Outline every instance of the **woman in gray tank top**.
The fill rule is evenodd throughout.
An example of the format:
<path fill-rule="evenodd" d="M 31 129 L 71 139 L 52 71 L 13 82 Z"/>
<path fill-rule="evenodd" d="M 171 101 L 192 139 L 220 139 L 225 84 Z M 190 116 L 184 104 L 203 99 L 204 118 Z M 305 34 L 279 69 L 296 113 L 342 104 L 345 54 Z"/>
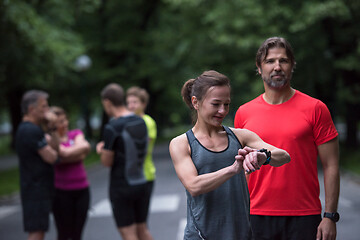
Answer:
<path fill-rule="evenodd" d="M 173 139 L 170 143 L 169 149 L 176 173 L 186 190 L 187 198 L 187 223 L 184 233 L 184 239 L 189 240 L 203 239 L 210 240 L 224 239 L 229 240 L 241 240 L 251 239 L 251 232 L 249 218 L 249 195 L 244 172 L 250 174 L 265 164 L 269 164 L 275 167 L 280 166 L 290 161 L 290 157 L 287 152 L 264 142 L 254 133 L 245 129 L 231 129 L 222 125 L 222 121 L 228 113 L 230 101 L 230 82 L 226 76 L 215 71 L 206 71 L 195 79 L 188 80 L 184 85 L 181 93 L 186 104 L 194 111 L 195 125 L 187 132 Z"/>

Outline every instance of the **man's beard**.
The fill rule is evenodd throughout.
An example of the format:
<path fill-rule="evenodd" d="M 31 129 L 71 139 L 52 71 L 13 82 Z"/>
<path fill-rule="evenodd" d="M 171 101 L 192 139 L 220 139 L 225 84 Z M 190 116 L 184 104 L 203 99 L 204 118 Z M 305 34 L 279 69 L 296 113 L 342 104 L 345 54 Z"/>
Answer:
<path fill-rule="evenodd" d="M 289 84 L 291 76 L 289 78 L 285 76 L 286 75 L 282 72 L 278 73 L 270 74 L 270 77 L 262 77 L 263 80 L 269 87 L 274 88 L 281 88 Z M 276 80 L 272 80 L 273 75 L 274 76 L 281 76 L 281 78 Z"/>

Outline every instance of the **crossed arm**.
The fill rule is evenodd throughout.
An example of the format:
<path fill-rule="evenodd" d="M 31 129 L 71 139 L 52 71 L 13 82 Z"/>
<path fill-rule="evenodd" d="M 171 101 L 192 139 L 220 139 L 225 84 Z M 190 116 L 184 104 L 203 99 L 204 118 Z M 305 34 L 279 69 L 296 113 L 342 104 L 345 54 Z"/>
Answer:
<path fill-rule="evenodd" d="M 90 145 L 86 139 L 85 139 L 83 134 L 78 134 L 74 140 L 74 145 L 69 147 L 65 147 L 61 146 L 59 137 L 55 132 L 46 136 L 46 138 L 48 143 L 49 144 L 39 150 L 38 151 L 43 160 L 49 164 L 53 164 L 57 162 L 58 158 L 61 158 L 61 163 L 67 163 L 71 162 L 82 161 L 90 151 Z"/>
<path fill-rule="evenodd" d="M 86 155 L 90 152 L 90 145 L 88 141 L 85 138 L 83 134 L 79 134 L 75 137 L 74 142 L 73 146 L 65 147 L 60 145 L 59 150 L 59 157 L 61 158 L 61 162 L 65 163 L 81 161 L 85 159 Z"/>

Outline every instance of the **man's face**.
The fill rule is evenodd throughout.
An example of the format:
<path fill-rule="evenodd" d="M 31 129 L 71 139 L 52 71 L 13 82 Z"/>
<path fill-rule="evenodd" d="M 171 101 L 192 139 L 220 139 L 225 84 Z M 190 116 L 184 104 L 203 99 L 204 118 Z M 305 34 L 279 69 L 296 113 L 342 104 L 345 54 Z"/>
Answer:
<path fill-rule="evenodd" d="M 107 99 L 103 99 L 102 102 L 103 107 L 105 112 L 109 117 L 113 117 L 111 112 L 110 109 L 110 101 Z"/>
<path fill-rule="evenodd" d="M 290 84 L 290 81 L 292 77 L 292 73 L 293 67 L 288 57 L 284 48 L 270 48 L 268 52 L 267 56 L 261 64 L 261 66 L 257 66 L 258 68 L 258 72 L 261 76 L 263 80 L 269 87 L 274 88 L 281 88 Z"/>
<path fill-rule="evenodd" d="M 144 111 L 144 105 L 138 97 L 133 95 L 129 95 L 126 99 L 128 109 L 138 115 L 143 113 Z"/>
<path fill-rule="evenodd" d="M 43 98 L 39 98 L 35 104 L 31 106 L 31 114 L 35 119 L 35 120 L 40 122 L 41 121 L 45 120 L 45 115 L 49 110 L 48 102 L 47 99 Z"/>

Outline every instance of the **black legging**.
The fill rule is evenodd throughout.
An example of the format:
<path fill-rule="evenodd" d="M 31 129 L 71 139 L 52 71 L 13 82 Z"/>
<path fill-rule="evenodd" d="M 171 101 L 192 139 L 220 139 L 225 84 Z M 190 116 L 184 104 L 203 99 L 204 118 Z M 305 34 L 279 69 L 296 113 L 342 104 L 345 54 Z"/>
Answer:
<path fill-rule="evenodd" d="M 57 240 L 81 240 L 82 232 L 87 218 L 87 214 L 89 207 L 90 199 L 90 195 L 89 188 L 78 190 L 64 190 L 56 189 L 55 193 L 55 197 L 53 205 L 53 213 L 57 230 L 58 237 Z"/>

